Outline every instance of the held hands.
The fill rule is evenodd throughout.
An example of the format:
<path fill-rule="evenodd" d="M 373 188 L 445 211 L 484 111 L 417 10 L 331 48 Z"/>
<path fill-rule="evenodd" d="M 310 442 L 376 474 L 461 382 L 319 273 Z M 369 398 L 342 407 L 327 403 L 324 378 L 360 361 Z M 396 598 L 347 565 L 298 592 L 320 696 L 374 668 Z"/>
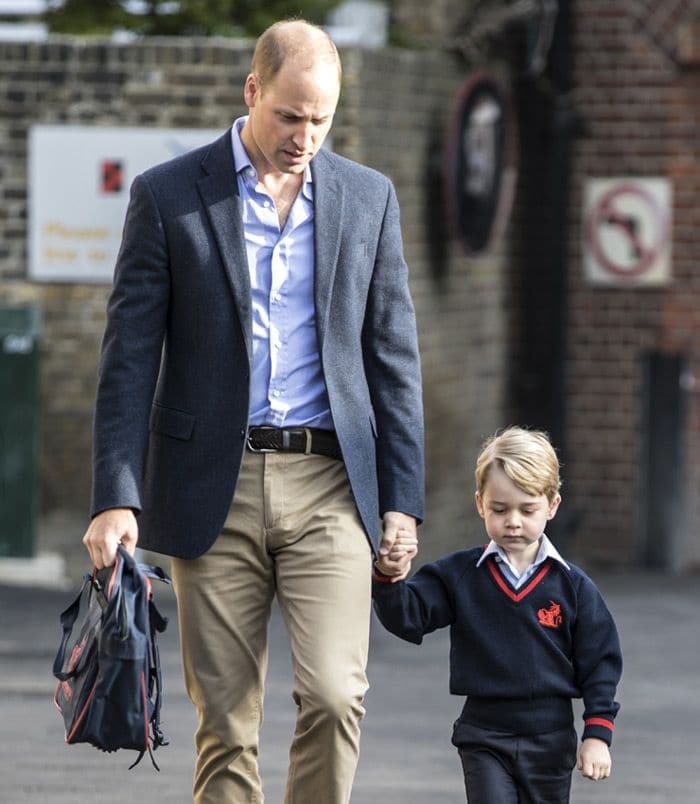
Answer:
<path fill-rule="evenodd" d="M 609 749 L 606 743 L 596 738 L 588 738 L 583 740 L 578 752 L 577 763 L 577 767 L 585 778 L 597 781 L 605 779 L 609 777 L 611 770 L 611 759 Z"/>
<path fill-rule="evenodd" d="M 399 512 L 386 512 L 383 517 L 383 535 L 375 565 L 376 569 L 382 574 L 390 577 L 392 583 L 405 579 L 410 571 L 412 560 L 417 553 L 416 521 L 413 517 Z"/>
<path fill-rule="evenodd" d="M 127 508 L 116 508 L 103 511 L 94 517 L 82 540 L 96 569 L 101 569 L 114 564 L 118 545 L 122 544 L 130 554 L 134 554 L 138 537 L 138 531 L 136 518 L 132 510 Z"/>

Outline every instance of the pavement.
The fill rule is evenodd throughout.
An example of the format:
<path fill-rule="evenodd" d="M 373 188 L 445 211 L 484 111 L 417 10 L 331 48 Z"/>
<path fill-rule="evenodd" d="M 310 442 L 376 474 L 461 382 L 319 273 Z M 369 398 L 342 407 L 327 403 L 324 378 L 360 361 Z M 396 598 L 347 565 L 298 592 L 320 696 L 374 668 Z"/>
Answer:
<path fill-rule="evenodd" d="M 137 797 L 155 804 L 191 802 L 194 714 L 185 693 L 180 666 L 174 597 L 168 588 L 156 588 L 157 601 L 171 621 L 160 641 L 165 684 L 164 728 L 172 743 L 156 752 L 161 771 L 156 773 L 147 759 L 128 772 L 134 752 L 101 753 L 87 745 L 65 745 L 62 719 L 51 702 L 55 683 L 50 670 L 60 637 L 59 614 L 78 592 L 80 578 L 89 568 L 80 540 L 85 523 L 58 514 L 41 525 L 38 558 L 23 562 L 0 560 L 0 804 L 83 804 L 121 804 Z M 622 704 L 613 747 L 613 774 L 606 782 L 590 783 L 575 773 L 571 801 L 576 804 L 700 804 L 700 578 L 633 571 L 592 572 L 618 623 L 626 666 L 618 698 Z M 444 804 L 465 801 L 459 758 L 450 743 L 451 724 L 461 709 L 461 700 L 447 694 L 448 634 L 441 631 L 426 638 L 421 648 L 401 642 L 373 622 L 369 671 L 371 688 L 367 696 L 361 755 L 351 804 Z M 280 617 L 275 611 L 270 628 L 270 659 L 260 761 L 268 804 L 282 803 L 288 748 L 294 725 L 289 647 Z"/>

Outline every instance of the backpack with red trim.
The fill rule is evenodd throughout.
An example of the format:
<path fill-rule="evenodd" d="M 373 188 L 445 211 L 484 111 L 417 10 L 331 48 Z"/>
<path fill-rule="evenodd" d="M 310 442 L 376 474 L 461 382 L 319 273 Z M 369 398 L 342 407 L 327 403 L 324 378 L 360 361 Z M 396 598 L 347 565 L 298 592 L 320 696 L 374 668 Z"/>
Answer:
<path fill-rule="evenodd" d="M 107 753 L 126 748 L 140 752 L 131 770 L 148 750 L 155 769 L 159 769 L 153 757 L 153 751 L 169 742 L 160 729 L 162 682 L 157 635 L 165 631 L 167 621 L 154 605 L 151 578 L 170 583 L 168 576 L 159 568 L 137 563 L 121 545 L 113 566 L 87 575 L 77 599 L 60 615 L 63 637 L 54 662 L 53 673 L 58 680 L 54 701 L 64 719 L 67 743 L 88 743 Z"/>

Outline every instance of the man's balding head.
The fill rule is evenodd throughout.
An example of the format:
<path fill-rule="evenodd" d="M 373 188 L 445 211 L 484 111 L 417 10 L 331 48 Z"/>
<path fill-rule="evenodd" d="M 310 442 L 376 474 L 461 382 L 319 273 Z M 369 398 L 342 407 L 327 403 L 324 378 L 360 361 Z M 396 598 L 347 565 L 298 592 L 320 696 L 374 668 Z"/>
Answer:
<path fill-rule="evenodd" d="M 259 79 L 262 90 L 266 83 L 271 82 L 285 62 L 294 62 L 295 66 L 303 70 L 309 70 L 325 62 L 337 69 L 339 82 L 341 75 L 341 64 L 338 52 L 331 38 L 322 28 L 302 20 L 287 20 L 275 23 L 263 32 L 257 41 L 253 57 L 251 70 Z"/>

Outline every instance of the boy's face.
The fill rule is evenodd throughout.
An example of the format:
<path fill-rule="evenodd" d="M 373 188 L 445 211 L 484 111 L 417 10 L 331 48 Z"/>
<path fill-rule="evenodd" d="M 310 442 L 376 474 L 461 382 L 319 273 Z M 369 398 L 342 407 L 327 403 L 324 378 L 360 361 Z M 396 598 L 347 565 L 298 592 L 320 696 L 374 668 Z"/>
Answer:
<path fill-rule="evenodd" d="M 539 538 L 543 532 L 547 521 L 554 517 L 560 502 L 559 494 L 550 502 L 546 495 L 533 496 L 519 488 L 499 466 L 492 466 L 489 471 L 482 495 L 476 492 L 476 504 L 479 514 L 484 520 L 488 536 L 509 555 L 521 563 L 525 561 L 532 563 L 537 555 Z"/>

